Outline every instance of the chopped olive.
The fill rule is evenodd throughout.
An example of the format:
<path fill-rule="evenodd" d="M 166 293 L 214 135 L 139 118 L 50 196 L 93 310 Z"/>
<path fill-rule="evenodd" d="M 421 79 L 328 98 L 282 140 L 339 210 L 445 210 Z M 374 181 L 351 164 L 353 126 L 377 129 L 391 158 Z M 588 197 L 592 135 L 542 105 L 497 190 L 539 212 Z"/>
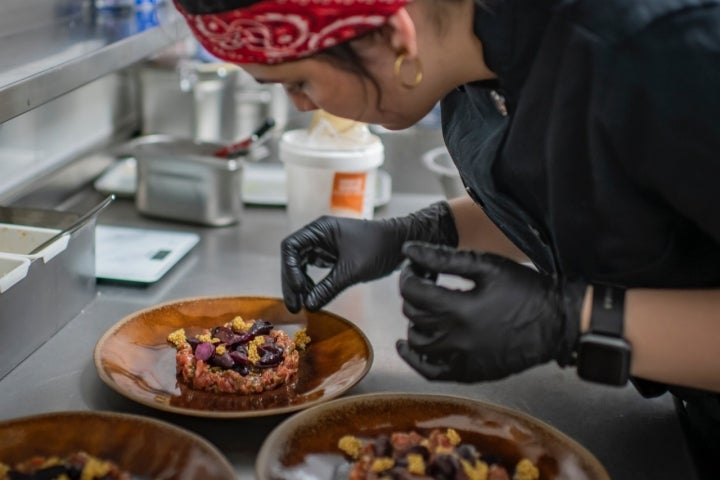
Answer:
<path fill-rule="evenodd" d="M 436 455 L 432 462 L 428 465 L 427 472 L 429 474 L 436 480 L 454 480 L 457 472 L 460 470 L 460 465 L 457 458 L 451 455 Z"/>

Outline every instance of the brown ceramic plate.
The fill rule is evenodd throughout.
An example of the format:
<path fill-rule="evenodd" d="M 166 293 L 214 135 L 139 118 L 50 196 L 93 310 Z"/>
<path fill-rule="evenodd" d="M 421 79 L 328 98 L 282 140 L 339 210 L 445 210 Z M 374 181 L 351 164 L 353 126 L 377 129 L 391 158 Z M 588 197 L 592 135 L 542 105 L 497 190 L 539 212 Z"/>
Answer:
<path fill-rule="evenodd" d="M 170 302 L 139 311 L 124 318 L 107 331 L 99 340 L 94 350 L 94 361 L 100 377 L 107 385 L 128 398 L 148 406 L 175 413 L 204 417 L 247 417 L 271 415 L 300 410 L 340 396 L 363 378 L 371 366 L 373 354 L 370 344 L 364 334 L 351 322 L 337 315 L 324 311 L 292 314 L 287 311 L 281 299 L 265 297 L 199 297 Z M 312 340 L 300 357 L 299 371 L 293 382 L 271 391 L 250 395 L 205 392 L 192 390 L 177 380 L 175 368 L 175 348 L 166 341 L 168 333 L 183 327 L 189 335 L 224 323 L 241 314 L 246 320 L 257 318 L 266 320 L 291 335 L 304 326 Z"/>
<path fill-rule="evenodd" d="M 337 447 L 339 438 L 348 434 L 367 439 L 397 431 L 415 430 L 423 435 L 436 428 L 453 428 L 458 431 L 464 443 L 471 443 L 481 452 L 493 455 L 508 465 L 513 465 L 522 458 L 528 458 L 540 468 L 541 480 L 609 480 L 609 475 L 597 459 L 579 444 L 554 428 L 528 415 L 504 407 L 464 398 L 443 395 L 400 393 L 383 393 L 352 396 L 335 400 L 294 415 L 277 426 L 265 440 L 256 459 L 256 475 L 259 480 L 327 479 L 346 478 L 349 464 Z"/>
<path fill-rule="evenodd" d="M 237 477 L 234 469 L 220 452 L 206 440 L 188 431 L 164 422 L 140 416 L 110 412 L 77 412 L 50 413 L 9 420 L 0 422 L 0 462 L 13 465 L 35 456 L 65 456 L 80 451 L 113 462 L 136 478 L 143 479 L 191 480 L 200 478 L 208 480 L 225 480 Z"/>

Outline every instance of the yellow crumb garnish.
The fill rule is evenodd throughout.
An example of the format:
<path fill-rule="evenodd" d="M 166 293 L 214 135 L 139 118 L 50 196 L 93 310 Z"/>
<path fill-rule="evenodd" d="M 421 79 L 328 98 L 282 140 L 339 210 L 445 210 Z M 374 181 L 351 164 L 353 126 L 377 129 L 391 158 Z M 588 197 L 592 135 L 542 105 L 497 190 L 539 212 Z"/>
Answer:
<path fill-rule="evenodd" d="M 393 459 L 388 457 L 382 457 L 374 460 L 371 468 L 373 472 L 378 473 L 387 470 L 391 469 L 395 463 Z"/>
<path fill-rule="evenodd" d="M 212 342 L 212 335 L 209 333 L 202 333 L 204 334 L 200 334 L 196 335 L 196 339 L 201 342 Z"/>
<path fill-rule="evenodd" d="M 523 458 L 516 464 L 513 480 L 539 480 L 539 470 L 528 458 Z"/>
<path fill-rule="evenodd" d="M 311 337 L 307 335 L 306 327 L 302 329 L 297 331 L 294 336 L 294 340 L 296 349 L 300 350 L 304 350 L 311 340 Z"/>
<path fill-rule="evenodd" d="M 234 317 L 232 321 L 231 322 L 231 328 L 235 331 L 246 331 L 250 328 L 252 324 L 245 321 L 242 317 L 242 316 L 237 315 L 239 316 Z"/>
<path fill-rule="evenodd" d="M 91 457 L 90 457 L 82 471 L 81 480 L 92 480 L 98 478 L 103 478 L 110 472 L 111 468 L 111 464 L 107 462 Z"/>
<path fill-rule="evenodd" d="M 354 459 L 357 459 L 360 454 L 362 447 L 362 443 L 357 437 L 350 435 L 344 435 L 338 442 L 338 446 L 341 450 Z"/>
<path fill-rule="evenodd" d="M 177 347 L 187 342 L 186 338 L 185 331 L 183 328 L 181 328 L 172 332 L 168 335 L 167 340 L 171 343 L 176 347 Z"/>
<path fill-rule="evenodd" d="M 457 431 L 451 428 L 448 428 L 446 434 L 448 438 L 452 445 L 459 445 L 461 442 L 461 438 Z"/>
<path fill-rule="evenodd" d="M 413 454 L 407 454 L 408 468 L 408 472 L 414 475 L 425 475 L 425 465 L 424 460 L 421 454 Z"/>
<path fill-rule="evenodd" d="M 215 349 L 216 354 L 219 355 L 223 355 L 227 350 L 225 346 L 221 344 L 222 345 L 218 345 Z"/>
<path fill-rule="evenodd" d="M 473 465 L 465 459 L 461 459 L 460 461 L 465 474 L 469 480 L 487 480 L 489 471 L 489 467 L 488 464 L 480 460 L 476 460 Z"/>
<path fill-rule="evenodd" d="M 253 363 L 254 364 L 258 362 L 261 358 L 258 352 L 257 347 L 258 345 L 254 342 L 249 342 L 247 345 L 247 354 L 249 361 Z"/>
<path fill-rule="evenodd" d="M 41 463 L 40 468 L 45 468 L 47 467 L 59 465 L 61 463 L 61 459 L 59 457 L 55 456 L 51 456 L 47 458 L 46 458 L 42 464 Z"/>

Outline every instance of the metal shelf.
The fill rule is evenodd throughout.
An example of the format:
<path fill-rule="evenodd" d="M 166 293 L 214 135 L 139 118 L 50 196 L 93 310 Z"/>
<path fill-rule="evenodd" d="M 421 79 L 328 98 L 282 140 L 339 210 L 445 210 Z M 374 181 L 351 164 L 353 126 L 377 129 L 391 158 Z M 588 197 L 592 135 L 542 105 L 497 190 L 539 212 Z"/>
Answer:
<path fill-rule="evenodd" d="M 52 21 L 6 35 L 0 34 L 0 123 L 22 114 L 70 91 L 105 75 L 128 66 L 153 54 L 187 36 L 189 30 L 177 11 L 169 4 L 162 4 L 151 10 L 145 11 L 99 10 L 91 6 L 84 6 L 74 11 L 56 15 Z"/>

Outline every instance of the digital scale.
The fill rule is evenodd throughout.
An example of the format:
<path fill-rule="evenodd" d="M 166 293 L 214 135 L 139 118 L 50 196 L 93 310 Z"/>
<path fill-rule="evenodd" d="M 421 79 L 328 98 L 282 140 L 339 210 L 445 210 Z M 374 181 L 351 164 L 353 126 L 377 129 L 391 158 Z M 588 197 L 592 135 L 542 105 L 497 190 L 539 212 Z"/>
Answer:
<path fill-rule="evenodd" d="M 159 230 L 103 225 L 97 225 L 95 231 L 96 259 L 96 278 L 101 279 L 124 282 L 143 283 L 153 283 L 161 278 L 184 256 L 199 242 L 200 237 L 197 233 L 163 230 Z"/>

